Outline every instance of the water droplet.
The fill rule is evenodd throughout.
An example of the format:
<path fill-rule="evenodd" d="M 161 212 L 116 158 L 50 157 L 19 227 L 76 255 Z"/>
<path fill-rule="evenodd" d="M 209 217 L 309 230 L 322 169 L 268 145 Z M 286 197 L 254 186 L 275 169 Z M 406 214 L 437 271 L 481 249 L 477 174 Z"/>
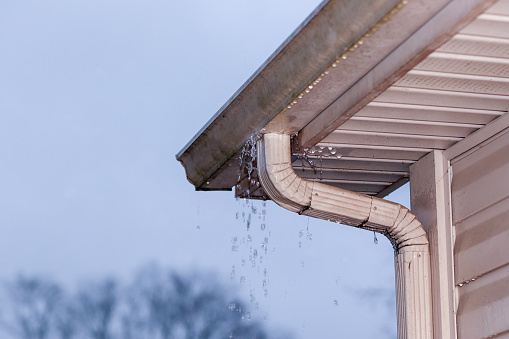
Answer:
<path fill-rule="evenodd" d="M 196 227 L 197 230 L 200 230 L 200 226 L 198 224 Z"/>
<path fill-rule="evenodd" d="M 235 266 L 232 266 L 232 269 L 230 275 L 230 279 L 234 279 L 235 277 L 236 271 Z"/>
<path fill-rule="evenodd" d="M 246 225 L 248 231 L 249 230 L 251 223 L 251 214 L 250 212 L 246 221 Z"/>
<path fill-rule="evenodd" d="M 463 283 L 459 283 L 459 285 L 461 288 L 464 284 Z"/>
<path fill-rule="evenodd" d="M 299 237 L 301 238 L 303 236 L 304 232 L 304 230 L 300 230 L 299 233 Z"/>
<path fill-rule="evenodd" d="M 374 244 L 378 244 L 378 238 L 377 240 L 376 232 L 373 232 L 374 236 Z"/>
<path fill-rule="evenodd" d="M 252 242 L 252 238 L 251 235 L 248 235 L 247 238 L 247 242 Z"/>
<path fill-rule="evenodd" d="M 308 232 L 307 237 L 309 240 L 312 240 L 312 235 L 313 234 L 309 233 Z"/>
<path fill-rule="evenodd" d="M 265 230 L 266 226 L 263 222 L 260 226 L 260 228 L 262 231 Z"/>
<path fill-rule="evenodd" d="M 334 306 L 338 306 L 339 302 L 338 304 L 338 300 L 335 299 L 333 302 Z"/>
<path fill-rule="evenodd" d="M 299 248 L 303 247 L 302 246 L 302 244 L 300 240 L 298 244 Z"/>
<path fill-rule="evenodd" d="M 245 283 L 246 279 L 244 276 L 241 276 L 240 278 L 240 282 L 241 284 Z"/>

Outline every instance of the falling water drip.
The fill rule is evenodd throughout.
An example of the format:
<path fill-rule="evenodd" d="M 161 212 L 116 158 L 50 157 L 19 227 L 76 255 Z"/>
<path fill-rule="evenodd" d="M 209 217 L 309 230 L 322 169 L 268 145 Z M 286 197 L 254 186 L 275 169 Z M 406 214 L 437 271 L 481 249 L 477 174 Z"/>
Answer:
<path fill-rule="evenodd" d="M 306 227 L 307 237 L 310 240 L 312 240 L 312 235 L 309 231 L 309 222 L 310 218 L 308 215 Z"/>
<path fill-rule="evenodd" d="M 235 275 L 236 277 L 240 277 L 240 283 L 250 286 L 250 297 L 251 301 L 258 309 L 258 302 L 255 296 L 255 285 L 251 279 L 255 279 L 252 274 L 258 274 L 260 279 L 256 285 L 266 298 L 269 292 L 268 287 L 268 275 L 266 267 L 268 261 L 269 249 L 268 245 L 271 234 L 270 230 L 266 221 L 267 209 L 267 202 L 262 200 L 261 205 L 251 197 L 259 197 L 258 193 L 263 191 L 260 190 L 261 185 L 257 175 L 256 160 L 257 153 L 256 148 L 256 144 L 261 135 L 255 133 L 248 138 L 243 146 L 239 159 L 238 182 L 236 186 L 236 195 L 244 199 L 241 204 L 239 199 L 239 205 L 242 209 L 235 214 L 237 219 L 242 220 L 244 227 L 245 235 L 240 234 L 238 237 L 234 237 L 235 241 L 232 240 L 232 251 L 240 253 L 242 265 L 237 265 Z"/>
<path fill-rule="evenodd" d="M 376 232 L 373 232 L 374 236 L 374 244 L 378 244 L 378 238 L 377 240 Z"/>

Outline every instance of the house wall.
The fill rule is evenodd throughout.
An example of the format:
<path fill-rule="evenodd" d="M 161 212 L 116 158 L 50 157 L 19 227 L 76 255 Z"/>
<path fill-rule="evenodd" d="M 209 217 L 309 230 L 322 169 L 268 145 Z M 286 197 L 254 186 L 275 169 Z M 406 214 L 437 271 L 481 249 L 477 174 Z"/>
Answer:
<path fill-rule="evenodd" d="M 497 135 L 449 161 L 452 168 L 451 195 L 452 224 L 455 231 L 454 256 L 454 281 L 457 293 L 457 330 L 459 339 L 476 338 L 509 338 L 509 128 Z"/>
<path fill-rule="evenodd" d="M 501 118 L 445 151 L 433 151 L 410 167 L 410 186 L 412 210 L 425 226 L 430 242 L 432 281 L 434 339 L 509 338 L 509 114 Z"/>

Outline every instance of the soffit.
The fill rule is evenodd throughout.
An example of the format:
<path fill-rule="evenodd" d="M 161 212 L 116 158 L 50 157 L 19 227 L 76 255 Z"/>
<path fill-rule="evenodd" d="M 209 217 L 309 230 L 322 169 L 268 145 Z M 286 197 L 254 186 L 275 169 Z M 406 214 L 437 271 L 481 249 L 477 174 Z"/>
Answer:
<path fill-rule="evenodd" d="M 435 150 L 444 150 L 508 112 L 509 104 L 509 0 L 503 0 L 490 7 L 425 58 L 370 102 L 346 120 L 313 147 L 299 146 L 299 141 L 295 140 L 293 167 L 303 177 L 361 193 L 383 197 L 408 181 L 410 166 L 429 152 Z M 263 191 L 252 187 L 254 195 L 263 196 Z"/>

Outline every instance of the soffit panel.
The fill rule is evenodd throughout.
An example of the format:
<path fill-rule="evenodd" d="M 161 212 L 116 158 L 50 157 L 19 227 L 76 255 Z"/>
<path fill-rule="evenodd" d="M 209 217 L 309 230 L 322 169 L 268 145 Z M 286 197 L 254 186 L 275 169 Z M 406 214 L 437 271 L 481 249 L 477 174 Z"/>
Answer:
<path fill-rule="evenodd" d="M 315 168 L 294 162 L 294 167 L 298 170 L 304 169 L 303 176 L 340 187 L 374 195 L 389 194 L 395 182 L 408 179 L 409 166 L 432 150 L 445 150 L 507 112 L 509 105 L 509 0 L 499 2 L 487 10 L 436 50 L 314 147 L 315 154 L 309 156 Z M 335 149 L 342 159 L 328 159 L 321 171 L 320 151 L 326 154 L 329 148 Z"/>

